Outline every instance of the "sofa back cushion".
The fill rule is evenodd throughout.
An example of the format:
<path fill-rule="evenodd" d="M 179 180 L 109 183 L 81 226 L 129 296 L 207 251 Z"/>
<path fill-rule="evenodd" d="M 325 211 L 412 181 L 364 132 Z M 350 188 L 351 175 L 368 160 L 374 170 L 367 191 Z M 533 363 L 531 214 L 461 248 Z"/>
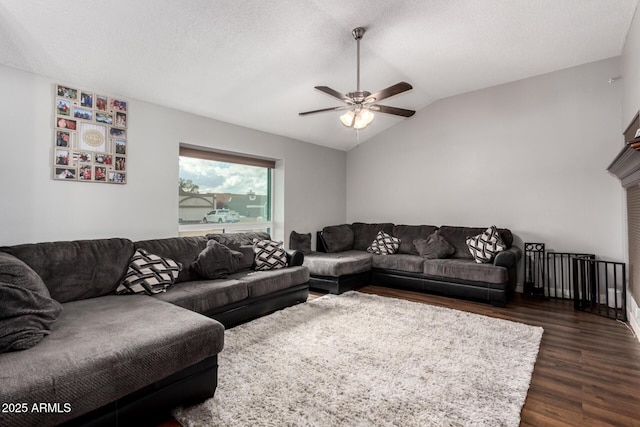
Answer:
<path fill-rule="evenodd" d="M 455 252 L 452 256 L 452 258 L 474 259 L 469 250 L 465 238 L 475 236 L 484 232 L 488 227 L 470 227 L 448 226 L 440 226 L 438 230 L 439 234 L 443 237 L 455 248 Z M 508 229 L 499 228 L 498 231 L 503 241 L 506 245 L 507 249 L 511 247 L 513 242 L 513 237 L 511 231 Z"/>
<path fill-rule="evenodd" d="M 418 251 L 413 243 L 414 240 L 422 240 L 426 239 L 437 230 L 437 226 L 427 225 L 394 225 L 393 228 L 392 236 L 400 239 L 401 241 L 398 253 L 418 255 Z"/>
<path fill-rule="evenodd" d="M 207 243 L 207 239 L 202 236 L 192 236 L 188 237 L 178 237 L 134 242 L 135 249 L 143 249 L 151 254 L 170 259 L 182 264 L 182 268 L 175 282 L 177 284 L 182 282 L 201 279 L 200 275 L 196 271 L 192 265 L 199 255 L 206 247 Z"/>
<path fill-rule="evenodd" d="M 354 241 L 354 234 L 351 225 L 347 224 L 343 224 L 341 225 L 328 226 L 323 228 L 321 236 L 327 253 L 341 252 L 353 249 Z"/>
<path fill-rule="evenodd" d="M 8 253 L 21 260 L 37 273 L 46 285 L 52 298 L 61 303 L 106 295 L 115 291 L 121 279 L 125 275 L 130 259 L 134 252 L 133 244 L 130 240 L 121 238 L 54 242 L 21 245 L 0 248 L 0 251 Z"/>
<path fill-rule="evenodd" d="M 393 230 L 394 224 L 390 223 L 372 223 L 370 224 L 366 223 L 356 222 L 351 225 L 354 236 L 353 249 L 358 250 L 366 251 L 369 246 L 371 246 L 379 231 L 382 231 L 393 236 Z"/>
<path fill-rule="evenodd" d="M 253 246 L 253 239 L 264 240 L 271 240 L 269 233 L 263 232 L 240 232 L 238 233 L 215 233 L 207 234 L 206 238 L 210 240 L 214 240 L 221 244 L 226 246 L 232 250 L 239 251 L 240 246 Z"/>

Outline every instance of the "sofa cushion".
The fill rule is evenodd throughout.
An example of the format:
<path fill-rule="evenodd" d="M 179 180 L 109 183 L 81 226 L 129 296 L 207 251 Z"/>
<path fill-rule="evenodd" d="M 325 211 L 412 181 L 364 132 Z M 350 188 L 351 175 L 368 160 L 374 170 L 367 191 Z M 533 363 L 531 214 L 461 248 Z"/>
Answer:
<path fill-rule="evenodd" d="M 210 240 L 214 240 L 228 247 L 233 250 L 239 250 L 240 246 L 253 246 L 253 239 L 264 240 L 270 240 L 271 236 L 265 232 L 241 232 L 237 233 L 217 233 L 207 234 L 206 238 Z"/>
<path fill-rule="evenodd" d="M 372 267 L 382 269 L 396 270 L 405 272 L 422 273 L 424 266 L 423 266 L 425 259 L 422 257 L 417 255 L 403 254 L 397 254 L 393 255 L 374 255 L 372 258 Z"/>
<path fill-rule="evenodd" d="M 58 317 L 62 309 L 61 305 L 50 297 L 50 293 L 41 278 L 28 266 L 20 260 L 9 254 L 0 252 L 0 353 L 7 351 L 23 350 L 35 346 L 49 333 L 51 325 Z"/>
<path fill-rule="evenodd" d="M 287 267 L 287 254 L 282 246 L 283 242 L 277 242 L 270 240 L 262 240 L 254 239 L 253 248 L 255 254 L 255 258 L 254 262 L 255 266 L 255 270 L 262 271 L 280 269 Z"/>
<path fill-rule="evenodd" d="M 207 242 L 207 238 L 200 236 L 192 236 L 188 237 L 179 237 L 138 241 L 134 243 L 135 249 L 143 249 L 152 254 L 171 259 L 181 264 L 183 267 L 174 283 L 179 283 L 192 280 L 196 280 L 201 278 L 195 270 L 192 265 L 197 258 L 201 251 L 205 249 Z"/>
<path fill-rule="evenodd" d="M 252 298 L 270 294 L 294 286 L 309 282 L 309 270 L 305 267 L 288 267 L 290 268 L 268 271 L 249 271 L 234 273 L 228 278 L 238 280 L 248 285 L 248 295 Z"/>
<path fill-rule="evenodd" d="M 178 286 L 171 287 L 164 293 L 154 295 L 154 298 L 174 304 L 192 311 L 206 315 L 226 305 L 246 299 L 248 296 L 248 291 L 247 284 L 236 280 L 226 279 L 219 279 L 215 280 L 199 280 L 186 282 Z"/>
<path fill-rule="evenodd" d="M 401 241 L 398 253 L 401 254 L 408 254 L 419 255 L 413 243 L 413 241 L 417 239 L 425 239 L 430 235 L 437 230 L 437 226 L 425 225 L 394 225 L 393 227 L 392 236 L 399 238 Z"/>
<path fill-rule="evenodd" d="M 376 237 L 371 244 L 366 251 L 374 254 L 385 255 L 389 255 L 394 254 L 397 252 L 400 245 L 400 239 L 392 236 L 382 231 L 379 231 Z"/>
<path fill-rule="evenodd" d="M 478 264 L 472 259 L 441 259 L 425 260 L 423 273 L 428 276 L 487 283 L 492 284 L 503 284 L 508 282 L 508 270 L 503 267 L 498 267 L 491 264 Z"/>
<path fill-rule="evenodd" d="M 308 254 L 312 252 L 311 247 L 311 233 L 301 234 L 291 230 L 289 244 L 289 249 L 294 250 L 300 250 L 304 255 Z"/>
<path fill-rule="evenodd" d="M 488 263 L 492 261 L 496 254 L 505 250 L 506 246 L 500 237 L 495 226 L 491 226 L 482 233 L 476 236 L 470 237 L 465 240 L 467 244 L 470 252 L 477 263 Z"/>
<path fill-rule="evenodd" d="M 456 250 L 452 257 L 455 258 L 460 258 L 473 259 L 473 258 L 469 251 L 466 241 L 467 237 L 475 236 L 485 231 L 487 227 L 468 227 L 446 226 L 447 225 L 439 227 L 438 231 Z M 513 241 L 513 237 L 511 231 L 507 229 L 500 229 L 499 227 L 498 231 L 507 248 L 511 247 Z"/>
<path fill-rule="evenodd" d="M 1 354 L 0 359 L 1 383 L 0 402 L 27 402 L 30 408 L 35 402 L 70 403 L 71 412 L 32 412 L 17 414 L 2 414 L 2 422 L 11 425 L 35 426 L 56 425 L 105 405 L 220 352 L 224 342 L 224 328 L 219 322 L 144 295 L 126 296 L 110 295 L 66 303 L 58 321 L 52 325 L 51 334 L 38 345 L 22 352 Z"/>
<path fill-rule="evenodd" d="M 353 249 L 354 239 L 354 235 L 351 226 L 347 224 L 342 225 L 328 226 L 323 228 L 322 233 L 322 240 L 323 240 L 328 253 L 333 253 L 347 251 Z"/>
<path fill-rule="evenodd" d="M 47 287 L 52 298 L 62 303 L 65 302 L 95 297 L 113 293 L 126 273 L 129 261 L 134 252 L 133 244 L 129 239 L 114 238 L 103 239 L 26 244 L 0 248 L 0 251 L 11 254 L 25 263 L 41 278 Z"/>
<path fill-rule="evenodd" d="M 204 278 L 209 279 L 213 279 L 224 278 L 238 269 L 239 265 L 240 259 L 244 257 L 243 253 L 232 250 L 214 240 L 209 240 L 205 249 L 201 252 L 193 263 L 193 267 L 198 274 Z"/>
<path fill-rule="evenodd" d="M 171 259 L 162 257 L 149 253 L 143 249 L 137 249 L 131 260 L 127 273 L 116 291 L 119 294 L 144 294 L 151 295 L 162 292 L 165 292 L 167 288 L 174 284 L 182 266 Z"/>
<path fill-rule="evenodd" d="M 393 223 L 374 223 L 370 224 L 358 222 L 354 222 L 351 226 L 354 235 L 353 248 L 355 250 L 366 251 L 376 237 L 379 231 L 382 231 L 393 236 Z"/>
<path fill-rule="evenodd" d="M 364 251 L 359 251 L 352 250 L 339 253 L 326 253 L 314 252 L 304 257 L 303 265 L 308 268 L 311 275 L 322 276 L 337 277 L 365 272 L 371 269 L 373 255 Z"/>
<path fill-rule="evenodd" d="M 253 269 L 254 259 L 255 255 L 253 249 L 253 244 L 249 245 L 242 245 L 238 247 L 237 251 L 243 254 L 243 257 L 239 259 L 239 263 L 237 269 L 239 271 L 249 269 Z"/>
<path fill-rule="evenodd" d="M 440 259 L 449 257 L 455 253 L 455 248 L 450 244 L 436 231 L 425 239 L 417 239 L 413 242 L 420 256 L 429 259 Z"/>

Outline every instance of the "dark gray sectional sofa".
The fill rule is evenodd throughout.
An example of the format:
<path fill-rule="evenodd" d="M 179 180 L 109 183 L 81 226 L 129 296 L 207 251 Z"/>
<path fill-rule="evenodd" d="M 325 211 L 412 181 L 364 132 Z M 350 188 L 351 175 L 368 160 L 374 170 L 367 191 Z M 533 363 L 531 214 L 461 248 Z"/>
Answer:
<path fill-rule="evenodd" d="M 52 299 L 62 304 L 62 310 L 48 335 L 36 346 L 20 351 L 11 351 L 0 354 L 0 403 L 27 403 L 22 409 L 0 412 L 0 426 L 96 425 L 136 425 L 153 424 L 160 408 L 168 408 L 203 400 L 213 395 L 217 384 L 217 354 L 223 349 L 225 328 L 275 310 L 306 301 L 308 293 L 309 270 L 302 266 L 303 256 L 297 252 L 288 253 L 288 268 L 269 271 L 254 271 L 252 267 L 253 253 L 250 244 L 255 232 L 232 235 L 211 235 L 207 238 L 218 240 L 243 253 L 245 262 L 226 279 L 207 280 L 199 277 L 192 265 L 209 240 L 204 237 L 183 237 L 134 242 L 121 238 L 19 245 L 0 248 L 0 276 L 5 282 L 22 270 L 32 277 L 40 277 Z M 115 290 L 127 270 L 130 258 L 139 247 L 150 253 L 178 261 L 184 266 L 175 284 L 164 293 L 153 295 L 114 295 Z M 59 404 L 44 411 L 33 411 L 33 404 Z"/>
<path fill-rule="evenodd" d="M 487 228 L 425 225 L 395 225 L 391 223 L 377 223 L 371 224 L 356 222 L 351 224 L 326 227 L 317 234 L 317 251 L 305 256 L 304 265 L 308 267 L 311 275 L 310 287 L 335 293 L 340 293 L 368 284 L 402 288 L 465 298 L 485 300 L 496 306 L 504 306 L 516 287 L 518 262 L 523 252 L 513 245 L 513 236 L 509 229 L 497 229 L 508 249 L 499 253 L 491 263 L 476 263 L 468 249 L 465 238 L 482 233 Z M 425 239 L 437 230 L 456 250 L 450 257 L 442 259 L 426 259 L 419 255 L 412 241 L 418 239 Z M 375 255 L 366 251 L 380 230 L 401 240 L 398 253 L 391 255 Z"/>

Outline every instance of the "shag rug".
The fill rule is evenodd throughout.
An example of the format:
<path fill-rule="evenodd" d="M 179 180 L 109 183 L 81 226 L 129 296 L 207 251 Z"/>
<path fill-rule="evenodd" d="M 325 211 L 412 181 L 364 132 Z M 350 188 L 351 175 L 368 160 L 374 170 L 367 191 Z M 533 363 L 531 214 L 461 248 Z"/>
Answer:
<path fill-rule="evenodd" d="M 328 295 L 272 314 L 226 331 L 224 349 L 219 355 L 219 383 L 214 397 L 201 404 L 175 410 L 173 416 L 185 426 L 500 426 L 518 426 L 543 332 L 542 328 L 439 307 L 356 292 L 350 292 L 340 295 Z"/>

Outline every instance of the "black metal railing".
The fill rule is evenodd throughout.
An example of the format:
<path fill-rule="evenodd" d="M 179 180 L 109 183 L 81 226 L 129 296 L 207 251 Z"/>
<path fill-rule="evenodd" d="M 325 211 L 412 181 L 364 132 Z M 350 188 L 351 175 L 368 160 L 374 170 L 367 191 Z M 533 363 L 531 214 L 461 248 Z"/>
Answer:
<path fill-rule="evenodd" d="M 573 258 L 595 259 L 595 255 L 591 254 L 562 252 L 547 252 L 547 264 L 545 288 L 545 296 L 552 298 L 573 300 L 574 294 L 573 289 L 574 277 L 574 272 L 572 262 Z"/>
<path fill-rule="evenodd" d="M 572 257 L 574 308 L 580 310 L 619 320 L 626 321 L 626 267 L 625 263 L 598 260 L 582 257 Z"/>

